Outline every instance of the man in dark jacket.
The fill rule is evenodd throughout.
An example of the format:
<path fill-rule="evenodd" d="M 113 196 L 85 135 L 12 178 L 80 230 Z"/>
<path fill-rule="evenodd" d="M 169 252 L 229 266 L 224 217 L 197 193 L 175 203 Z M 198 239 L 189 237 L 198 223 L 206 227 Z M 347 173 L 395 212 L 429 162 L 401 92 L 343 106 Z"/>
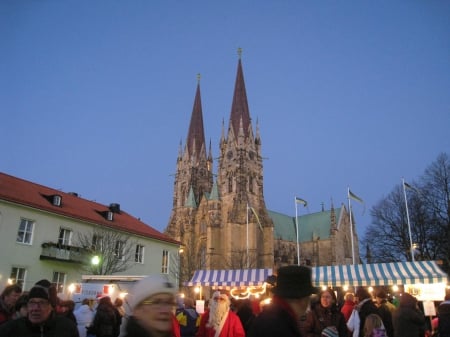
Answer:
<path fill-rule="evenodd" d="M 309 303 L 310 296 L 315 290 L 312 285 L 311 278 L 311 269 L 303 266 L 288 266 L 282 267 L 278 270 L 277 283 L 273 290 L 274 295 L 272 299 L 272 303 L 264 308 L 262 312 L 255 318 L 247 336 L 250 337 L 271 337 L 275 336 L 292 337 L 301 337 L 299 326 L 300 319 L 305 313 Z"/>
<path fill-rule="evenodd" d="M 438 310 L 438 327 L 439 337 L 450 337 L 450 293 L 449 293 L 445 296 L 445 300 L 439 305 Z"/>
<path fill-rule="evenodd" d="M 12 320 L 0 326 L 0 337 L 9 337 L 13 336 L 28 337 L 36 336 L 47 337 L 79 337 L 78 331 L 76 325 L 69 319 L 65 317 L 56 315 L 51 304 L 48 289 L 44 287 L 35 285 L 29 292 L 28 309 L 28 317 L 24 317 L 14 320 Z"/>
<path fill-rule="evenodd" d="M 392 313 L 394 310 L 390 309 L 395 306 L 389 302 L 388 301 L 386 292 L 383 290 L 379 290 L 376 296 L 376 299 L 378 307 L 378 314 L 381 318 L 386 331 L 388 337 L 394 337 L 394 332 L 392 318 Z"/>
<path fill-rule="evenodd" d="M 425 324 L 426 320 L 424 315 L 421 311 L 418 306 L 418 302 L 416 298 L 408 293 L 403 293 L 400 298 L 399 306 L 396 310 L 393 315 L 394 332 L 396 337 L 420 337 L 424 336 L 425 332 Z"/>
<path fill-rule="evenodd" d="M 367 317 L 371 314 L 378 314 L 378 311 L 372 299 L 372 297 L 366 288 L 361 287 L 356 291 L 355 295 L 357 298 L 358 303 L 356 307 L 359 315 L 360 321 L 360 326 L 359 337 L 364 337 L 364 324 Z"/>

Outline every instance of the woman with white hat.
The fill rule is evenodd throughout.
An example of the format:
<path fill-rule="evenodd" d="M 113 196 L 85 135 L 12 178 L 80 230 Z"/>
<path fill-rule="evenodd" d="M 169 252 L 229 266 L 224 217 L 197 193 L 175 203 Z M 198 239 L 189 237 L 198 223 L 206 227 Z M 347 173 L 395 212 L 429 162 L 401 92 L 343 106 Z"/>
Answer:
<path fill-rule="evenodd" d="M 176 290 L 166 277 L 162 275 L 150 275 L 137 282 L 127 296 L 127 301 L 132 312 L 123 326 L 124 330 L 121 336 L 126 337 L 180 337 L 179 327 L 176 323 L 176 319 L 174 315 Z"/>

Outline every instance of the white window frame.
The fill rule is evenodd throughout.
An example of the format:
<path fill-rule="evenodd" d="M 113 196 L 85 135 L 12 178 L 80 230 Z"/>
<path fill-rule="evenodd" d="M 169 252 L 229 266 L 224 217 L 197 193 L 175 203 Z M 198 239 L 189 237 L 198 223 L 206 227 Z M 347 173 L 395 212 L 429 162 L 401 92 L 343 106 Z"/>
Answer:
<path fill-rule="evenodd" d="M 27 271 L 25 268 L 13 266 L 11 270 L 10 277 L 11 280 L 13 284 L 16 284 L 22 287 L 23 289 L 24 283 L 25 285 Z"/>
<path fill-rule="evenodd" d="M 18 231 L 17 234 L 16 242 L 19 243 L 24 244 L 31 245 L 32 243 L 35 221 L 29 219 L 21 218 Z"/>
<path fill-rule="evenodd" d="M 71 241 L 73 232 L 72 230 L 64 227 L 60 227 L 58 239 L 58 243 L 62 245 L 71 245 Z"/>
<path fill-rule="evenodd" d="M 120 240 L 117 240 L 115 244 L 114 254 L 116 258 L 120 260 L 124 260 L 124 254 L 125 242 Z"/>
<path fill-rule="evenodd" d="M 163 250 L 162 255 L 162 261 L 161 270 L 162 274 L 168 274 L 169 272 L 169 251 L 167 250 Z"/>
<path fill-rule="evenodd" d="M 144 255 L 145 247 L 142 245 L 137 244 L 136 246 L 135 253 L 135 262 L 138 263 L 143 264 L 144 262 Z"/>
<path fill-rule="evenodd" d="M 63 272 L 54 271 L 53 273 L 52 284 L 55 285 L 56 289 L 57 289 L 57 293 L 64 293 L 65 286 L 67 274 Z"/>
<path fill-rule="evenodd" d="M 97 252 L 102 252 L 103 250 L 103 237 L 98 235 L 94 234 L 92 238 L 92 248 Z"/>

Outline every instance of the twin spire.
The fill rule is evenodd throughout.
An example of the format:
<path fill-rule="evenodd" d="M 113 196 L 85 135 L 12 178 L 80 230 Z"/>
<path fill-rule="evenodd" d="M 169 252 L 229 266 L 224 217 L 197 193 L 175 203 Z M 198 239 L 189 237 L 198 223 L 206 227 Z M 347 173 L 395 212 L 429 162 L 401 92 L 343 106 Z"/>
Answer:
<path fill-rule="evenodd" d="M 242 128 L 245 138 L 248 138 L 250 132 L 251 122 L 247 98 L 241 58 L 242 54 L 242 49 L 238 47 L 238 54 L 239 58 L 232 104 L 230 116 L 229 128 L 233 130 L 235 136 L 239 135 L 240 128 Z M 203 146 L 206 152 L 203 120 L 201 99 L 200 84 L 201 75 L 197 73 L 197 86 L 192 113 L 187 138 L 186 145 L 189 156 L 196 154 L 197 158 L 201 152 Z"/>

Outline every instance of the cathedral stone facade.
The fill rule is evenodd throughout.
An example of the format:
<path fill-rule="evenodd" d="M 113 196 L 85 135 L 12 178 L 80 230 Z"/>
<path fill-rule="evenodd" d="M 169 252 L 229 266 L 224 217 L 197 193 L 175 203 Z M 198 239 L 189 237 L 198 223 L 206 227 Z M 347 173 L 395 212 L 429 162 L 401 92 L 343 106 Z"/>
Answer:
<path fill-rule="evenodd" d="M 345 207 L 320 212 L 312 219 L 300 215 L 296 224 L 295 218 L 267 210 L 264 199 L 263 180 L 263 161 L 261 149 L 261 140 L 258 123 L 254 133 L 247 98 L 242 63 L 239 59 L 230 116 L 226 133 L 223 123 L 217 166 L 217 174 L 213 174 L 213 157 L 211 145 L 207 146 L 205 141 L 200 86 L 198 82 L 185 146 L 179 149 L 174 185 L 173 207 L 165 234 L 183 243 L 183 250 L 178 261 L 180 265 L 180 279 L 186 282 L 196 269 L 207 269 L 277 268 L 281 265 L 292 264 L 322 265 L 343 263 L 351 261 L 350 236 L 348 214 Z M 296 231 L 297 223 L 299 226 L 299 244 L 301 248 L 300 260 L 298 257 Z M 358 238 L 354 230 L 356 244 Z"/>

